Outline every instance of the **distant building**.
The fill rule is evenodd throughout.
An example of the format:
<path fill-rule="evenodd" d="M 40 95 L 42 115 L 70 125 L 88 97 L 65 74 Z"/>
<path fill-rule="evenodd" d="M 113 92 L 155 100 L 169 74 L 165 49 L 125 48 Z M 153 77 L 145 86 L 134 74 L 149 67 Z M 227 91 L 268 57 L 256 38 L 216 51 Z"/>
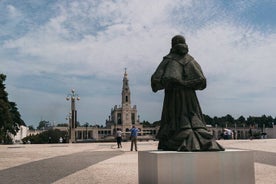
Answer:
<path fill-rule="evenodd" d="M 276 136 L 276 124 L 275 126 L 273 122 L 272 127 L 273 128 L 264 128 L 264 133 L 268 134 L 267 135 L 266 138 L 274 138 L 275 140 Z"/>
<path fill-rule="evenodd" d="M 22 140 L 23 138 L 28 136 L 29 128 L 25 126 L 21 125 L 19 128 L 19 130 L 15 136 L 11 135 L 11 137 L 13 141 L 13 143 L 22 143 Z"/>
<path fill-rule="evenodd" d="M 131 103 L 131 94 L 130 89 L 127 72 L 125 71 L 123 79 L 123 83 L 121 95 L 121 105 L 117 106 L 116 104 L 111 110 L 111 115 L 110 115 L 108 120 L 106 120 L 106 127 L 109 128 L 119 128 L 123 130 L 123 131 L 127 131 L 134 125 L 138 128 L 143 128 L 140 124 L 139 119 L 137 113 L 137 108 L 135 104 L 132 108 Z"/>
<path fill-rule="evenodd" d="M 128 77 L 126 69 L 123 78 L 123 82 L 121 94 L 121 105 L 115 105 L 111 110 L 110 116 L 106 121 L 106 126 L 104 127 L 95 126 L 91 127 L 76 127 L 76 138 L 79 142 L 86 139 L 101 140 L 115 140 L 114 137 L 117 128 L 120 128 L 123 132 L 123 139 L 129 139 L 129 131 L 133 125 L 140 130 L 139 134 L 138 139 L 154 139 L 156 134 L 158 131 L 159 127 L 144 127 L 140 123 L 137 107 L 136 105 L 131 106 L 131 94 Z"/>
<path fill-rule="evenodd" d="M 272 128 L 267 128 L 253 127 L 252 130 L 253 134 L 257 137 L 254 138 L 267 138 L 272 139 L 276 138 L 276 127 L 273 123 Z M 250 136 L 249 131 L 249 127 L 248 127 L 242 126 L 244 127 L 227 127 L 227 129 L 232 131 L 232 139 L 249 139 Z M 219 127 L 215 127 L 209 126 L 211 127 L 206 126 L 209 131 L 213 133 L 215 139 L 222 139 L 222 136 L 225 128 Z"/>

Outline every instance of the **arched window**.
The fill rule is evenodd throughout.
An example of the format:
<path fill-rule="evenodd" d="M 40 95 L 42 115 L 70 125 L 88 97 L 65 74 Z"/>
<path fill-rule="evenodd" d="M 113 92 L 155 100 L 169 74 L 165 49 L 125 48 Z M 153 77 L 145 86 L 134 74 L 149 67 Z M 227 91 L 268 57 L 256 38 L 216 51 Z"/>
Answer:
<path fill-rule="evenodd" d="M 125 99 L 126 102 L 128 102 L 128 96 L 126 96 Z"/>

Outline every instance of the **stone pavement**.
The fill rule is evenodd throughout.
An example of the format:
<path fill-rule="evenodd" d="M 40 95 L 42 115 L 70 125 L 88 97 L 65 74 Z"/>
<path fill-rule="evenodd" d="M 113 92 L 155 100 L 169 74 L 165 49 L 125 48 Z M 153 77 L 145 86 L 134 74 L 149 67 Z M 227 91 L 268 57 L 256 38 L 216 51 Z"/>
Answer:
<path fill-rule="evenodd" d="M 94 143 L 72 144 L 56 144 L 34 145 L 0 145 L 0 183 L 18 183 L 22 184 L 26 183 L 31 184 L 43 183 L 66 184 L 70 183 L 99 184 L 111 183 L 130 184 L 138 184 L 138 153 L 130 151 L 130 142 L 122 142 L 123 148 L 117 149 L 116 143 Z M 255 158 L 255 178 L 256 184 L 276 184 L 276 139 L 263 139 L 259 140 L 223 140 L 217 141 L 226 148 L 231 148 L 253 150 Z M 156 150 L 158 142 L 152 141 L 147 142 L 138 142 L 138 151 L 149 150 Z"/>

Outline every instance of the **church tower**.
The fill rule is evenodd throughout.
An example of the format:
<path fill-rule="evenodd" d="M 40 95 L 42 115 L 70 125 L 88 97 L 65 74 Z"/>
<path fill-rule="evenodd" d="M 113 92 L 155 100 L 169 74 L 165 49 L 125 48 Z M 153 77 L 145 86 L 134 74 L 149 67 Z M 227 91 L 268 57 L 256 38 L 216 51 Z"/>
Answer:
<path fill-rule="evenodd" d="M 130 107 L 131 103 L 130 93 L 130 89 L 129 87 L 127 75 L 126 69 L 125 67 L 125 71 L 123 80 L 122 93 L 121 92 L 122 98 L 122 107 L 126 107 L 124 108 Z"/>
<path fill-rule="evenodd" d="M 122 98 L 122 103 L 121 101 L 122 110 L 122 124 L 125 125 L 129 126 L 133 124 L 135 124 L 135 114 L 132 114 L 131 101 L 131 95 L 129 86 L 128 81 L 128 77 L 127 72 L 125 67 L 125 71 L 123 79 L 122 94 L 121 92 Z"/>
<path fill-rule="evenodd" d="M 122 89 L 121 96 L 121 105 L 119 106 L 115 105 L 114 108 L 111 109 L 111 119 L 107 121 L 110 125 L 114 124 L 117 128 L 121 128 L 122 130 L 126 130 L 131 128 L 134 125 L 139 125 L 139 119 L 138 119 L 136 106 L 135 104 L 132 108 L 131 105 L 131 95 L 129 83 L 128 76 L 126 68 L 125 67 L 125 72 L 124 72 Z"/>

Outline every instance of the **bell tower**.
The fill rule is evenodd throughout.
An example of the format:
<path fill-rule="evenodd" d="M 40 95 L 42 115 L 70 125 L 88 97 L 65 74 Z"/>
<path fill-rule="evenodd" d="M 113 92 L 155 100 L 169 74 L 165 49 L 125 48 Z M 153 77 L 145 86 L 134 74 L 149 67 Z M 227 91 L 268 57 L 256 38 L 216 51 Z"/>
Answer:
<path fill-rule="evenodd" d="M 121 92 L 122 98 L 122 103 L 121 101 L 122 109 L 122 124 L 130 126 L 132 124 L 131 119 L 131 95 L 128 80 L 127 70 L 125 67 L 125 71 L 123 79 L 122 94 Z"/>
<path fill-rule="evenodd" d="M 128 76 L 126 71 L 126 67 L 125 70 L 123 81 L 122 91 L 121 96 L 122 94 L 122 107 L 128 107 L 126 106 L 130 107 L 131 105 L 130 91 L 128 81 Z"/>
<path fill-rule="evenodd" d="M 116 104 L 111 110 L 111 114 L 110 118 L 107 122 L 113 123 L 115 126 L 115 128 L 120 128 L 124 131 L 128 131 L 133 125 L 139 126 L 140 125 L 139 120 L 137 113 L 137 108 L 135 104 L 132 108 L 131 103 L 131 95 L 128 77 L 127 70 L 125 67 L 125 72 L 124 72 L 122 89 L 121 94 L 121 105 L 117 106 Z"/>

